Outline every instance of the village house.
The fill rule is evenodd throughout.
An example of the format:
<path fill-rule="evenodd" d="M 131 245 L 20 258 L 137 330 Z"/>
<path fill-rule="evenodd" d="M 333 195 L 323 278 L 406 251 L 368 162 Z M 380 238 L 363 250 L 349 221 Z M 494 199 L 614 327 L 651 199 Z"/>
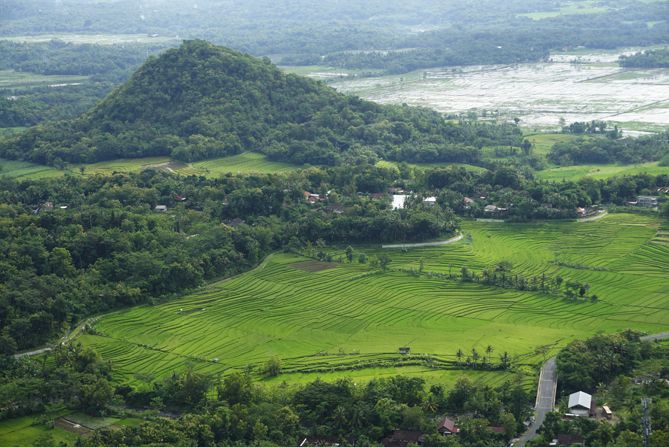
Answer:
<path fill-rule="evenodd" d="M 602 414 L 607 420 L 611 420 L 613 416 L 613 413 L 607 405 L 603 405 L 602 408 Z"/>
<path fill-rule="evenodd" d="M 165 205 L 156 205 L 154 209 L 155 213 L 156 212 L 162 213 L 167 211 L 168 209 L 169 208 Z"/>
<path fill-rule="evenodd" d="M 454 421 L 447 417 L 445 417 L 438 427 L 438 431 L 441 435 L 446 436 L 453 435 L 459 433 L 459 429 L 456 425 Z"/>
<path fill-rule="evenodd" d="M 637 198 L 637 202 L 638 206 L 653 208 L 658 206 L 658 197 L 654 196 L 638 196 Z"/>
<path fill-rule="evenodd" d="M 470 208 L 475 202 L 476 201 L 468 197 L 464 197 L 463 201 L 465 210 L 466 209 L 470 209 Z"/>
<path fill-rule="evenodd" d="M 188 199 L 185 196 L 181 195 L 176 195 L 175 197 L 175 201 L 180 202 L 184 202 Z"/>
<path fill-rule="evenodd" d="M 384 447 L 406 447 L 411 444 L 422 446 L 424 442 L 424 434 L 418 431 L 400 430 L 395 430 L 391 435 L 383 439 L 382 443 Z"/>
<path fill-rule="evenodd" d="M 403 355 L 406 355 L 410 353 L 410 347 L 400 347 L 399 349 L 399 353 Z"/>
<path fill-rule="evenodd" d="M 486 205 L 484 208 L 484 212 L 489 213 L 493 213 L 498 211 L 498 207 L 496 205 L 492 205 Z"/>
<path fill-rule="evenodd" d="M 320 201 L 322 201 L 326 199 L 325 197 L 319 194 L 312 193 L 308 191 L 304 191 L 304 196 L 307 202 L 311 204 L 314 204 Z"/>
<path fill-rule="evenodd" d="M 432 196 L 425 198 L 423 201 L 424 204 L 428 206 L 434 206 L 437 202 L 437 198 L 433 196 Z"/>
<path fill-rule="evenodd" d="M 587 215 L 587 211 L 586 208 L 578 207 L 577 209 L 576 207 L 576 212 L 579 218 L 582 218 L 586 216 Z"/>
<path fill-rule="evenodd" d="M 591 395 L 581 391 L 570 394 L 568 402 L 568 414 L 574 415 L 580 417 L 585 417 L 594 416 L 596 407 L 595 402 Z"/>
<path fill-rule="evenodd" d="M 331 437 L 306 437 L 300 442 L 299 447 L 339 447 L 340 445 L 338 442 L 337 438 Z"/>
<path fill-rule="evenodd" d="M 54 207 L 53 202 L 49 201 L 47 201 L 41 205 L 40 210 L 41 211 L 49 212 L 54 210 Z"/>

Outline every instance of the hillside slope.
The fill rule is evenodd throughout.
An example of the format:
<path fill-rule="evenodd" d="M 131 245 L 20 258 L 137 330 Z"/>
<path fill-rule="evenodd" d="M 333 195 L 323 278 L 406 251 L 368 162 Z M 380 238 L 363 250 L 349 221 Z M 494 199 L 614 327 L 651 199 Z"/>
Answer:
<path fill-rule="evenodd" d="M 477 147 L 494 142 L 498 144 L 518 144 L 521 132 L 513 125 L 448 123 L 437 112 L 404 106 L 384 106 L 342 94 L 316 81 L 282 72 L 267 59 L 258 59 L 201 41 L 186 41 L 179 47 L 147 61 L 128 82 L 118 88 L 90 111 L 75 121 L 41 126 L 0 145 L 0 153 L 4 157 L 51 164 L 66 162 L 86 162 L 167 154 L 187 162 L 247 151 L 261 151 L 273 159 L 293 162 L 332 165 L 343 161 L 384 159 L 416 161 L 476 162 L 479 156 Z"/>

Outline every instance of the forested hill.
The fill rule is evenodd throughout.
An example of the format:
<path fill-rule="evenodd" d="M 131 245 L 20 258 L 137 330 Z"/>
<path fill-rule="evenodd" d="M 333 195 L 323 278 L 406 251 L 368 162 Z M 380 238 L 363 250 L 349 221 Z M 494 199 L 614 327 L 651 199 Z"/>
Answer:
<path fill-rule="evenodd" d="M 519 145 L 521 132 L 513 125 L 448 123 L 437 112 L 404 106 L 384 106 L 341 94 L 317 81 L 282 72 L 267 59 L 257 59 L 200 40 L 188 41 L 156 58 L 151 58 L 123 85 L 114 91 L 93 109 L 75 121 L 40 126 L 0 145 L 0 156 L 51 164 L 66 162 L 88 162 L 127 157 L 169 155 L 188 162 L 246 151 L 262 151 L 273 159 L 302 163 L 331 165 L 351 160 L 384 158 L 393 160 L 426 161 L 477 162 L 480 147 L 487 144 Z"/>

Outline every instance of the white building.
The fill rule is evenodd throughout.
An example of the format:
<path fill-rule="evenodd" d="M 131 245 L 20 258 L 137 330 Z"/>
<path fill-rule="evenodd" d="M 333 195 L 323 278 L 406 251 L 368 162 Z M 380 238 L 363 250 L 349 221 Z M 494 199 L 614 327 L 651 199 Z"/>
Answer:
<path fill-rule="evenodd" d="M 433 196 L 429 197 L 428 197 L 423 200 L 424 204 L 425 204 L 428 206 L 434 206 L 437 202 L 437 198 Z"/>
<path fill-rule="evenodd" d="M 569 398 L 568 405 L 569 413 L 574 415 L 579 416 L 587 417 L 591 415 L 592 411 L 591 411 L 594 406 L 592 396 L 584 392 L 580 391 L 570 395 Z"/>

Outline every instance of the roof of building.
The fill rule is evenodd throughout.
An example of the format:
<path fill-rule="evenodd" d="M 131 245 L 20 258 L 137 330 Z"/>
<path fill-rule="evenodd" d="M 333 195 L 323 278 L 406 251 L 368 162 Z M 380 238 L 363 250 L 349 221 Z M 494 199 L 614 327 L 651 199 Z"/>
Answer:
<path fill-rule="evenodd" d="M 592 396 L 584 392 L 580 391 L 579 392 L 573 393 L 569 397 L 568 408 L 581 407 L 590 410 L 592 401 Z"/>
<path fill-rule="evenodd" d="M 458 433 L 459 429 L 456 425 L 454 421 L 447 417 L 445 417 L 439 427 L 439 431 L 445 429 L 452 433 Z"/>
<path fill-rule="evenodd" d="M 405 447 L 409 444 L 422 444 L 424 437 L 423 433 L 417 431 L 401 430 L 395 430 L 391 435 L 383 439 L 382 444 L 386 447 Z"/>
<path fill-rule="evenodd" d="M 573 434 L 558 434 L 558 438 L 557 438 L 559 446 L 560 445 L 570 445 L 578 443 L 582 443 L 584 440 L 583 436 Z"/>

